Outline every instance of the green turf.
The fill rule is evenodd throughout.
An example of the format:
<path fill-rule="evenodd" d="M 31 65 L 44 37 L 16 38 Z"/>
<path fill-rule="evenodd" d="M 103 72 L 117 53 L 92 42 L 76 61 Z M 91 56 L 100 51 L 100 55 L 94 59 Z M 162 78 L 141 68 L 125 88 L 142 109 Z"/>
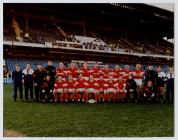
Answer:
<path fill-rule="evenodd" d="M 90 136 L 101 137 L 106 136 L 113 137 L 111 136 L 122 137 L 140 137 L 144 136 L 149 137 L 157 137 L 159 136 L 170 137 L 174 136 L 174 106 L 170 104 L 151 103 L 139 104 L 130 103 L 124 104 L 74 104 L 73 103 L 67 104 L 46 104 L 31 102 L 23 102 L 21 101 L 13 102 L 12 97 L 12 87 L 9 85 L 4 85 L 4 128 L 18 131 L 23 133 L 28 136 L 43 137 L 56 137 L 71 136 L 75 137 L 86 136 L 84 137 Z"/>

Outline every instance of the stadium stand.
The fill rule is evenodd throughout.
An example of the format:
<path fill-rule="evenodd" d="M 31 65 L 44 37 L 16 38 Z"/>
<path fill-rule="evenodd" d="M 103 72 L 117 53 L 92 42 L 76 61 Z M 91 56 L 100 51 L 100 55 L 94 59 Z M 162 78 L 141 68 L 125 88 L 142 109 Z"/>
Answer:
<path fill-rule="evenodd" d="M 173 13 L 151 7 L 153 11 L 149 13 L 143 9 L 147 9 L 149 5 L 141 4 L 138 6 L 131 4 L 126 5 L 128 6 L 113 4 L 106 4 L 102 8 L 94 4 L 85 5 L 77 4 L 60 5 L 52 10 L 47 6 L 45 4 L 39 7 L 38 5 L 29 4 L 25 11 L 23 8 L 23 4 L 15 6 L 8 5 L 4 5 L 4 39 L 4 57 L 6 60 L 7 66 L 10 71 L 14 70 L 14 64 L 18 63 L 22 68 L 27 63 L 31 64 L 33 68 L 36 68 L 36 64 L 40 62 L 45 65 L 50 55 L 54 61 L 54 63 L 57 67 L 58 62 L 67 58 L 69 62 L 76 59 L 85 61 L 91 60 L 102 61 L 111 64 L 111 66 L 117 63 L 121 65 L 130 64 L 132 70 L 132 65 L 138 62 L 142 64 L 145 69 L 149 63 L 165 66 L 165 72 L 167 67 L 173 64 L 174 48 L 174 44 L 162 39 L 164 38 L 162 37 L 173 38 L 173 27 L 172 23 L 173 19 Z M 32 47 L 41 47 L 42 49 L 36 49 Z M 67 11 L 66 8 L 70 8 L 71 12 Z M 132 7 L 131 9 L 124 7 Z M 31 50 L 29 54 L 27 50 Z M 39 59 L 31 59 L 35 57 Z M 156 15 L 163 15 L 161 16 L 154 16 Z M 23 56 L 28 58 L 21 58 Z M 132 56 L 133 59 L 128 58 Z M 81 9 L 83 13 L 80 12 Z M 117 18 L 120 20 L 115 20 Z"/>

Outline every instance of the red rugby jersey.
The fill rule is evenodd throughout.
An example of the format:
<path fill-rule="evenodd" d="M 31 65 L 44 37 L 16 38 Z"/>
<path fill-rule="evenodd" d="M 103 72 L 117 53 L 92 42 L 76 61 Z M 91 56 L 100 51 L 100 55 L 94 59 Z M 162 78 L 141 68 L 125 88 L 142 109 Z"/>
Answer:
<path fill-rule="evenodd" d="M 63 81 L 55 81 L 54 88 L 55 89 L 64 88 L 65 82 L 66 81 L 61 80 Z"/>
<path fill-rule="evenodd" d="M 93 80 L 94 81 L 89 81 L 89 79 L 86 83 L 86 88 L 92 88 L 97 89 L 98 88 L 98 84 L 97 81 Z"/>
<path fill-rule="evenodd" d="M 113 75 L 114 74 L 113 70 L 109 69 L 103 69 L 102 72 L 104 76 L 104 78 L 108 78 L 111 73 Z"/>
<path fill-rule="evenodd" d="M 133 73 L 134 79 L 142 79 L 144 74 L 144 71 L 142 70 L 134 70 Z"/>
<path fill-rule="evenodd" d="M 126 80 L 128 79 L 130 73 L 131 75 L 133 71 L 131 70 L 123 70 L 122 74 L 123 72 L 123 79 Z"/>
<path fill-rule="evenodd" d="M 110 80 L 106 81 L 105 85 L 104 83 L 105 87 L 106 88 L 116 88 L 116 82 L 114 81 L 108 81 Z"/>
<path fill-rule="evenodd" d="M 119 80 L 115 83 L 117 83 L 117 88 L 121 89 L 119 90 L 124 90 L 126 86 L 126 82 L 122 80 L 122 81 Z"/>
<path fill-rule="evenodd" d="M 100 73 L 101 75 L 101 70 L 98 68 L 92 68 L 91 70 L 90 68 L 90 73 L 94 75 L 94 78 L 99 78 Z"/>
<path fill-rule="evenodd" d="M 80 71 L 78 72 L 83 74 L 83 77 L 89 77 L 90 73 L 90 69 L 88 68 L 81 68 L 78 70 Z"/>
<path fill-rule="evenodd" d="M 76 88 L 86 88 L 87 84 L 86 85 L 86 80 L 82 79 L 83 80 L 78 79 L 75 83 Z"/>
<path fill-rule="evenodd" d="M 68 68 L 67 70 L 67 74 L 72 74 L 73 79 L 74 78 L 77 78 L 78 74 L 77 69 L 73 68 L 75 69 L 71 68 Z"/>
<path fill-rule="evenodd" d="M 66 69 L 57 68 L 56 71 L 56 75 L 61 75 L 63 77 L 67 76 L 66 75 Z"/>
<path fill-rule="evenodd" d="M 71 81 L 66 81 L 65 86 L 65 88 L 71 89 L 75 88 L 75 81 L 73 80 Z"/>

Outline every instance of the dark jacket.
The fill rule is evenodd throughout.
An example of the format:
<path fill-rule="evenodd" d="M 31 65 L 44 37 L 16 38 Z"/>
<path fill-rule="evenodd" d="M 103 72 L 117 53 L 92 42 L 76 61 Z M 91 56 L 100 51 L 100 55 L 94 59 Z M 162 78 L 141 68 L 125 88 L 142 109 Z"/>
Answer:
<path fill-rule="evenodd" d="M 35 70 L 33 74 L 33 78 L 34 82 L 38 84 L 38 85 L 42 84 L 46 75 L 46 71 L 45 70 L 39 71 L 38 69 L 36 70 Z"/>
<path fill-rule="evenodd" d="M 126 84 L 126 89 L 136 89 L 137 87 L 137 85 L 134 79 L 133 78 L 131 79 L 127 79 Z"/>
<path fill-rule="evenodd" d="M 23 76 L 22 71 L 16 72 L 18 71 L 14 71 L 12 74 L 13 83 L 16 84 L 22 84 L 22 74 Z"/>

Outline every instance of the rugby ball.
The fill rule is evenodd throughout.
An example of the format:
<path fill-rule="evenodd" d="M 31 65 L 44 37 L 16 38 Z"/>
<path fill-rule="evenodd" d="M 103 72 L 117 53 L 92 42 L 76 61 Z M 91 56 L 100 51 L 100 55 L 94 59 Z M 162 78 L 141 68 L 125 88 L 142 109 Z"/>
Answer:
<path fill-rule="evenodd" d="M 90 104 L 95 103 L 95 100 L 91 99 L 87 102 L 90 103 L 92 103 Z"/>

